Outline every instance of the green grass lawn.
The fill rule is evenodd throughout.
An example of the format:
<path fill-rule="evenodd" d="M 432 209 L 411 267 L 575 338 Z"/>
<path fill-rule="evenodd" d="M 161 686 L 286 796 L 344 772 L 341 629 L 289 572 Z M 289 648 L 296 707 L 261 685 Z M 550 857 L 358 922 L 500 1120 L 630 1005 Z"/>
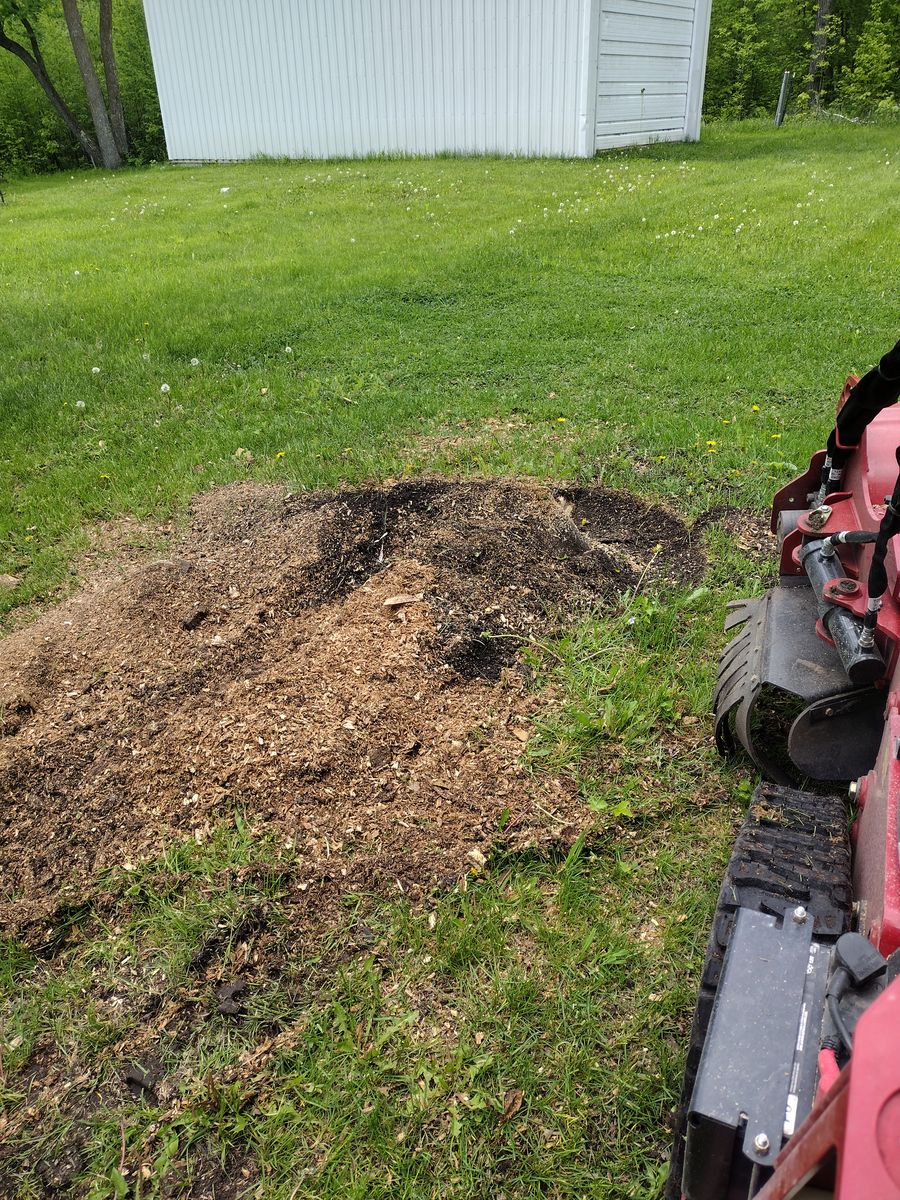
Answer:
<path fill-rule="evenodd" d="M 723 502 L 756 511 L 825 438 L 844 373 L 866 368 L 897 339 L 900 128 L 748 125 L 707 129 L 700 145 L 659 147 L 583 162 L 455 160 L 167 168 L 12 182 L 0 218 L 5 253 L 0 258 L 0 570 L 22 580 L 0 597 L 12 623 L 22 602 L 53 599 L 72 584 L 71 562 L 95 523 L 124 514 L 165 521 L 196 491 L 243 476 L 307 487 L 431 472 L 498 473 L 602 482 L 667 499 L 687 517 Z M 3 1178 L 11 1195 L 116 1197 L 395 1198 L 658 1197 L 665 1171 L 667 1114 L 676 1095 L 705 930 L 749 776 L 714 759 L 706 714 L 724 600 L 759 586 L 759 569 L 722 533 L 710 533 L 707 587 L 692 594 L 640 596 L 577 627 L 534 660 L 561 699 L 540 721 L 531 764 L 572 772 L 597 809 L 597 825 L 556 861 L 518 856 L 495 862 L 423 911 L 369 897 L 348 897 L 346 917 L 325 940 L 298 936 L 289 890 L 290 856 L 237 819 L 204 846 L 174 846 L 162 860 L 102 879 L 103 904 L 72 916 L 71 942 L 50 961 L 8 944 L 0 958 Z M 228 972 L 248 916 L 264 909 L 277 973 L 255 980 L 243 1022 L 208 1014 L 191 961 L 211 927 L 221 930 L 221 971 Z M 122 1050 L 148 1028 L 171 1094 L 123 1109 L 104 1103 L 104 1086 L 123 1072 Z M 51 1045 L 69 1080 L 30 1117 L 37 1048 Z"/>
<path fill-rule="evenodd" d="M 896 336 L 898 129 L 750 126 L 709 129 L 700 145 L 670 146 L 576 162 L 451 159 L 321 164 L 262 163 L 53 177 L 12 184 L 0 216 L 4 249 L 0 264 L 0 572 L 23 577 L 0 606 L 51 595 L 62 581 L 84 525 L 124 512 L 164 518 L 198 488 L 247 474 L 310 486 L 440 468 L 633 482 L 694 512 L 726 494 L 753 506 L 823 438 L 844 370 L 870 364 Z M 447 452 L 463 421 L 475 436 Z M 490 417 L 514 427 L 505 431 L 477 428 Z"/>

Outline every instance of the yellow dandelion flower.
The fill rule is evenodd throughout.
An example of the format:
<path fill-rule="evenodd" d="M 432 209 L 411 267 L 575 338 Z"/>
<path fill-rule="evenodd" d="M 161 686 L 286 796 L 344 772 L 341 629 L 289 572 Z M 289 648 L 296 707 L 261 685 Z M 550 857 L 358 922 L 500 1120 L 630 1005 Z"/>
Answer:
<path fill-rule="evenodd" d="M 756 404 L 755 404 L 751 406 L 751 411 L 754 412 L 759 412 L 760 410 L 760 406 Z"/>
<path fill-rule="evenodd" d="M 781 433 L 773 433 L 771 436 L 773 440 L 778 440 L 782 437 Z"/>
<path fill-rule="evenodd" d="M 275 454 L 276 459 L 281 459 L 285 457 L 286 453 L 285 451 L 280 451 Z"/>

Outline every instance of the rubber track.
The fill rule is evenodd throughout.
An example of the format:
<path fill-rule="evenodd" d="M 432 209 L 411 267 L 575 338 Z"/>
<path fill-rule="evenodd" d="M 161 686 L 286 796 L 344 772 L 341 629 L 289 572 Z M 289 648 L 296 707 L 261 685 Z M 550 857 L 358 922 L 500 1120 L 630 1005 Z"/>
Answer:
<path fill-rule="evenodd" d="M 756 788 L 724 877 L 706 953 L 685 1066 L 684 1084 L 674 1122 L 673 1143 L 665 1200 L 680 1200 L 686 1114 L 689 1105 L 736 910 L 741 907 L 781 916 L 785 910 L 802 904 L 814 919 L 813 934 L 818 941 L 833 941 L 849 928 L 852 898 L 848 825 L 845 801 L 838 796 L 809 793 L 770 783 L 762 783 Z"/>

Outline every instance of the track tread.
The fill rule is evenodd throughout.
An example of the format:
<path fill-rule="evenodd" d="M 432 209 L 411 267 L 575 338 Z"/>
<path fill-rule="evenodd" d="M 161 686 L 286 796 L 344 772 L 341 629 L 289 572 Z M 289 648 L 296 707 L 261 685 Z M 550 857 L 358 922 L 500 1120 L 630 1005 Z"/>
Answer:
<path fill-rule="evenodd" d="M 724 876 L 706 952 L 686 1060 L 684 1082 L 676 1114 L 669 1176 L 664 1200 L 680 1200 L 684 1142 L 684 1126 L 726 952 L 738 907 L 780 915 L 787 908 L 803 905 L 814 920 L 813 933 L 817 940 L 831 942 L 849 929 L 851 910 L 850 850 L 846 806 L 841 796 L 810 793 L 767 782 L 757 785 Z"/>

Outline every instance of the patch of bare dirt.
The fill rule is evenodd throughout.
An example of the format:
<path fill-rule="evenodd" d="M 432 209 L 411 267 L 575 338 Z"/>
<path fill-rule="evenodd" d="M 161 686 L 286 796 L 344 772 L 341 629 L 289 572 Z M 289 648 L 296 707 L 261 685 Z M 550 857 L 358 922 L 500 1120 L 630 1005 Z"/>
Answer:
<path fill-rule="evenodd" d="M 152 858 L 174 837 L 206 838 L 215 825 L 241 812 L 253 827 L 273 830 L 297 852 L 297 888 L 318 895 L 391 890 L 414 896 L 459 876 L 503 828 L 504 841 L 540 845 L 586 815 L 561 781 L 526 777 L 519 760 L 538 703 L 516 654 L 524 639 L 548 635 L 578 611 L 653 578 L 696 582 L 705 564 L 689 530 L 668 511 L 598 487 L 558 491 L 524 482 L 420 480 L 381 488 L 291 495 L 278 488 L 240 483 L 197 498 L 186 534 L 171 538 L 166 557 L 129 566 L 122 577 L 107 571 L 75 597 L 0 643 L 0 927 L 39 946 L 64 913 L 88 897 L 96 871 Z"/>
<path fill-rule="evenodd" d="M 718 525 L 731 535 L 736 545 L 758 566 L 768 568 L 770 572 L 777 566 L 775 552 L 776 538 L 770 527 L 769 513 L 751 510 L 736 506 L 721 504 L 709 509 L 697 518 L 693 527 L 696 534 L 713 525 Z"/>

